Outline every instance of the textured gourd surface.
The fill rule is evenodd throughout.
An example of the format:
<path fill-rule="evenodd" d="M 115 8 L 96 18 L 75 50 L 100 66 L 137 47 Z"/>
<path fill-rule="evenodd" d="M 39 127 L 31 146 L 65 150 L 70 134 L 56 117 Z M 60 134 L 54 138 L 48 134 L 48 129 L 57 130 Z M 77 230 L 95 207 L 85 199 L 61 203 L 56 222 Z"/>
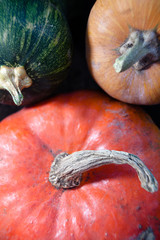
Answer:
<path fill-rule="evenodd" d="M 138 155 L 152 172 L 160 183 L 160 163 L 159 159 L 160 153 L 160 131 L 153 123 L 150 117 L 139 108 L 127 105 L 111 99 L 105 95 L 89 91 L 80 91 L 73 93 L 62 95 L 32 108 L 26 108 L 2 121 L 0 125 L 0 198 L 0 233 L 1 239 L 20 240 L 36 239 L 40 240 L 73 239 L 95 240 L 100 239 L 121 240 L 136 239 L 144 231 L 150 227 L 155 235 L 156 239 L 160 238 L 159 226 L 160 218 L 160 191 L 152 194 L 141 188 L 136 172 L 131 167 L 124 165 L 120 166 L 110 165 L 91 170 L 84 174 L 80 187 L 70 190 L 56 190 L 48 180 L 49 172 L 51 164 L 57 154 L 63 151 L 70 153 L 84 149 L 110 149 L 126 151 Z"/>

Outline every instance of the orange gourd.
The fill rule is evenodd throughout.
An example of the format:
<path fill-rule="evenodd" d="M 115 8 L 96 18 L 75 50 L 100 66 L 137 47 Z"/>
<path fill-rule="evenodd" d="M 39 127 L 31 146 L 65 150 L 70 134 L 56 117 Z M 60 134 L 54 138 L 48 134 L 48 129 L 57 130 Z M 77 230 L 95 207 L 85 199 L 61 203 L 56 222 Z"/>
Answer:
<path fill-rule="evenodd" d="M 82 150 L 94 150 L 101 151 L 105 149 L 129 152 L 138 156 L 152 172 L 159 184 L 160 182 L 160 131 L 154 124 L 149 116 L 138 107 L 134 107 L 111 99 L 104 95 L 97 92 L 85 91 L 81 91 L 58 96 L 45 102 L 30 108 L 25 108 L 3 120 L 0 125 L 0 240 L 92 240 L 111 240 L 160 239 L 160 191 L 150 193 L 141 188 L 137 175 L 134 169 L 126 164 L 118 166 L 114 164 L 93 169 L 83 174 L 80 186 L 72 189 L 56 189 L 49 181 L 49 172 L 56 155 L 61 152 L 73 153 Z"/>
<path fill-rule="evenodd" d="M 88 21 L 86 37 L 86 53 L 88 65 L 91 73 L 96 81 L 108 94 L 117 99 L 128 103 L 150 105 L 160 103 L 160 75 L 159 54 L 160 12 L 160 0 L 97 0 L 92 9 Z"/>

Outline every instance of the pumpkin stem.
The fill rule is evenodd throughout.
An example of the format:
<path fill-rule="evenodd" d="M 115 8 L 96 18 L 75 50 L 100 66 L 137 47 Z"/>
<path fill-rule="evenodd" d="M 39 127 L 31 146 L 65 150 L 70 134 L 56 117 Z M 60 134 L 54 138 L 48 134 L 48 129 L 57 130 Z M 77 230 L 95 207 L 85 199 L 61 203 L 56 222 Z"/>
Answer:
<path fill-rule="evenodd" d="M 149 227 L 145 230 L 144 230 L 139 234 L 137 239 L 141 240 L 145 239 L 143 240 L 156 240 L 156 237 L 151 227 Z"/>
<path fill-rule="evenodd" d="M 128 164 L 135 169 L 137 173 L 142 186 L 145 190 L 153 193 L 158 190 L 158 184 L 156 180 L 150 171 L 140 159 L 136 156 L 132 154 L 126 152 L 110 150 L 85 150 L 81 151 L 75 152 L 69 155 L 66 153 L 61 153 L 56 156 L 55 160 L 52 164 L 51 169 L 49 175 L 49 180 L 51 184 L 58 188 L 71 188 L 79 185 L 81 180 L 82 174 L 90 169 L 96 168 L 104 165 L 111 164 Z"/>
<path fill-rule="evenodd" d="M 15 104 L 19 106 L 21 104 L 23 100 L 23 96 L 21 92 L 22 89 L 30 87 L 32 85 L 32 81 L 31 78 L 29 78 L 24 68 L 25 67 L 19 66 L 21 67 L 13 67 L 1 66 L 0 69 L 0 89 L 6 90 L 10 93 Z"/>
<path fill-rule="evenodd" d="M 117 49 L 121 55 L 121 56 L 116 59 L 114 65 L 115 70 L 117 73 L 122 72 L 126 70 L 132 66 L 137 70 L 139 71 L 144 69 L 148 67 L 153 63 L 158 60 L 159 60 L 159 45 L 158 34 L 157 34 L 155 29 L 153 30 L 142 31 L 133 29 L 130 28 L 130 34 L 128 39 Z"/>

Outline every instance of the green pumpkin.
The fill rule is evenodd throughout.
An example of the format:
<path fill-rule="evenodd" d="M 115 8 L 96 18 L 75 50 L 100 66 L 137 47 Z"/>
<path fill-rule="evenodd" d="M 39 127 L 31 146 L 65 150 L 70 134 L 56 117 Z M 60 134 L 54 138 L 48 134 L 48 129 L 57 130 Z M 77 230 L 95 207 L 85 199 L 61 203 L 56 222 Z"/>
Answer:
<path fill-rule="evenodd" d="M 64 8 L 63 1 L 51 0 L 8 0 L 4 1 L 0 1 L 0 103 L 5 104 L 10 104 L 14 103 L 17 105 L 23 105 L 30 104 L 52 94 L 66 77 L 71 63 L 72 53 L 72 45 L 71 36 L 67 22 L 62 9 Z"/>

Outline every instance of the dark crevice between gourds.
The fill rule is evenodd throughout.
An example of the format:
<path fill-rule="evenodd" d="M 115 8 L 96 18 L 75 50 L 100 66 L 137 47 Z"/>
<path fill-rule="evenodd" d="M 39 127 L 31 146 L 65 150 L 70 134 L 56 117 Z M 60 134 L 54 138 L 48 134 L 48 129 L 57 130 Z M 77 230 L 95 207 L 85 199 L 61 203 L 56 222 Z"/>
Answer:
<path fill-rule="evenodd" d="M 120 56 L 115 60 L 114 66 L 115 70 L 117 73 L 122 72 L 130 68 L 130 67 L 134 67 L 136 71 L 140 71 L 149 68 L 153 63 L 157 62 L 160 58 L 160 45 L 159 36 L 157 32 L 157 27 L 156 27 L 152 30 L 148 30 L 144 31 L 129 27 L 130 32 L 129 36 L 125 42 L 118 48 L 116 50 Z"/>

